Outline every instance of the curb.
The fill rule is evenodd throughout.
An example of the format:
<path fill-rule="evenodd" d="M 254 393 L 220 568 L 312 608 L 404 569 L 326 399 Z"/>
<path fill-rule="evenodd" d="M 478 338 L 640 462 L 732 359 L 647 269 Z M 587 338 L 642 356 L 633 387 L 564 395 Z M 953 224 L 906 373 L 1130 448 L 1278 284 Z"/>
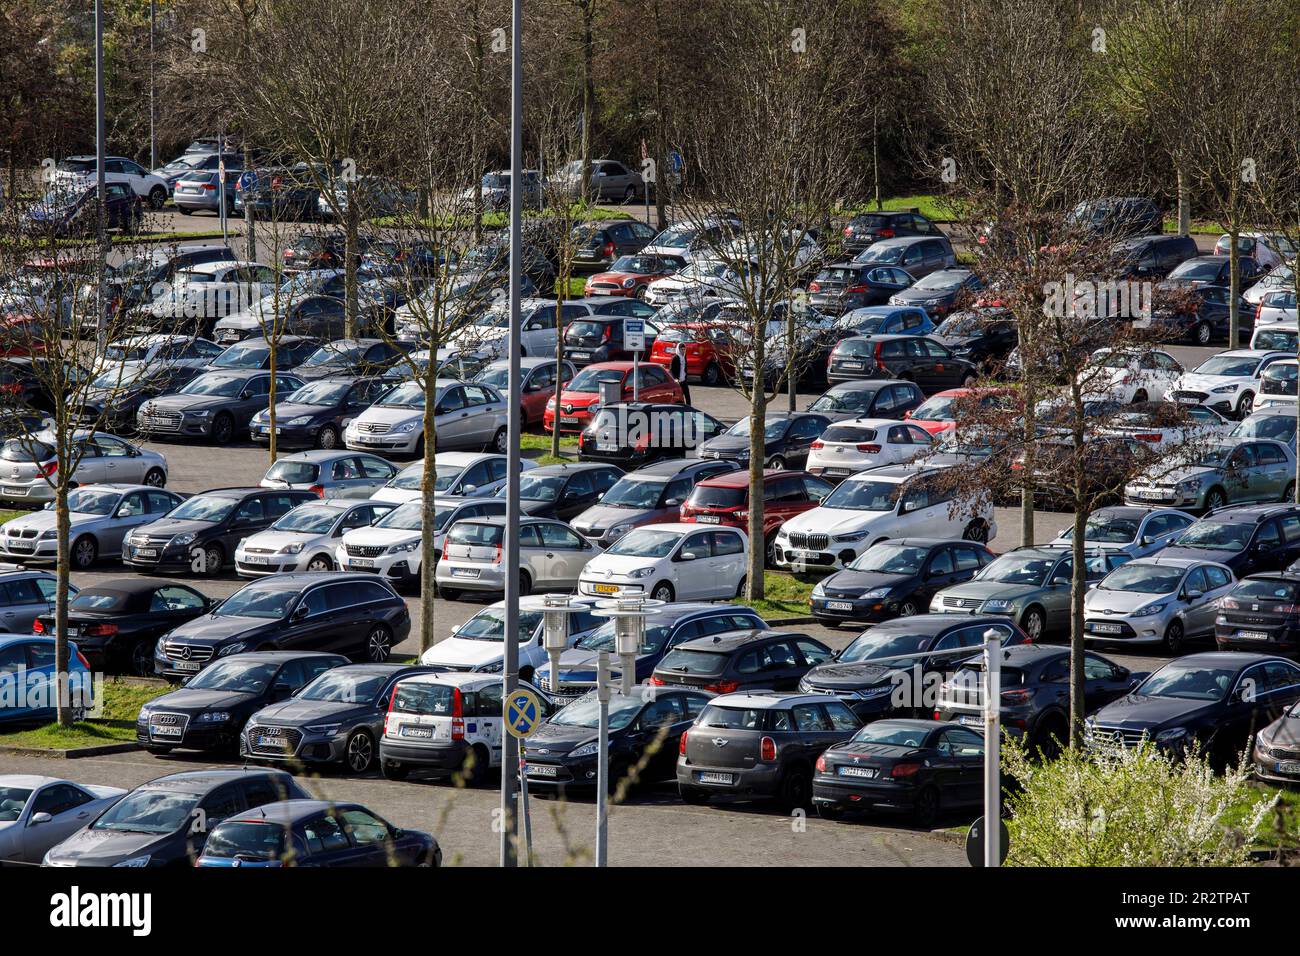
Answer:
<path fill-rule="evenodd" d="M 0 745 L 0 754 L 10 754 L 18 756 L 41 757 L 60 759 L 74 759 L 132 752 L 140 749 L 138 744 L 130 742 L 79 748 L 61 749 Z"/>
<path fill-rule="evenodd" d="M 770 625 L 797 625 L 817 623 L 817 619 L 814 616 L 809 615 L 805 616 L 800 616 L 784 618 L 765 618 Z"/>

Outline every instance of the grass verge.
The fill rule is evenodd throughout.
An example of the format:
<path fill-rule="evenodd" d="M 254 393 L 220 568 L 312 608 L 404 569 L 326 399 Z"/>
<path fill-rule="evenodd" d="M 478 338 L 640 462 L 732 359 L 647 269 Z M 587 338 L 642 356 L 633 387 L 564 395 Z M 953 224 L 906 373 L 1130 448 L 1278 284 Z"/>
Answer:
<path fill-rule="evenodd" d="M 520 444 L 522 455 L 540 465 L 557 464 L 575 461 L 578 451 L 576 442 L 562 438 L 560 445 L 560 456 L 551 455 L 551 435 L 544 433 L 527 433 L 522 436 Z"/>
<path fill-rule="evenodd" d="M 136 741 L 135 719 L 141 707 L 149 701 L 167 692 L 171 688 L 161 685 L 118 678 L 106 679 L 103 686 L 104 704 L 102 717 L 75 723 L 70 727 L 64 729 L 54 722 L 0 734 L 0 745 L 58 750 L 67 750 Z"/>
<path fill-rule="evenodd" d="M 771 620 L 797 616 L 805 616 L 809 614 L 811 592 L 816 580 L 779 572 L 767 571 L 764 575 L 764 599 L 755 601 L 738 597 L 731 602 L 753 608 L 766 620 Z"/>

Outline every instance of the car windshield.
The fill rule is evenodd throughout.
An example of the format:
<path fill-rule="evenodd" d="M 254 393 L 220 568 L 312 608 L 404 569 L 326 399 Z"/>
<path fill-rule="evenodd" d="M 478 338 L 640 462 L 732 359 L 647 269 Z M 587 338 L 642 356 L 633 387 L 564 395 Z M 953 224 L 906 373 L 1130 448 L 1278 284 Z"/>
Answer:
<path fill-rule="evenodd" d="M 519 478 L 519 494 L 522 499 L 544 501 L 552 501 L 557 500 L 566 482 L 564 475 L 546 475 L 540 476 L 523 474 Z M 500 497 L 504 497 L 507 489 L 503 487 L 500 492 Z"/>
<path fill-rule="evenodd" d="M 662 260 L 652 256 L 622 256 L 616 260 L 610 268 L 610 271 L 641 275 L 658 273 L 664 266 Z"/>
<path fill-rule="evenodd" d="M 765 441 L 772 441 L 779 440 L 790 426 L 790 419 L 784 418 L 770 418 L 765 420 L 763 432 Z M 739 420 L 726 431 L 727 435 L 738 437 L 747 437 L 750 433 L 751 418 L 747 417 Z"/>
<path fill-rule="evenodd" d="M 302 363 L 302 367 L 313 367 L 349 361 L 361 355 L 365 350 L 366 346 L 362 343 L 335 342 L 320 347 L 309 355 Z"/>
<path fill-rule="evenodd" d="M 280 860 L 286 856 L 286 842 L 287 826 L 278 823 L 255 821 L 225 822 L 213 830 L 203 847 L 202 855 L 212 858 L 263 861 Z"/>
<path fill-rule="evenodd" d="M 1270 414 L 1248 418 L 1236 426 L 1231 434 L 1231 438 L 1261 438 L 1278 440 L 1289 444 L 1294 441 L 1297 428 L 1297 415 Z"/>
<path fill-rule="evenodd" d="M 1254 528 L 1254 523 L 1223 521 L 1208 521 L 1202 520 L 1191 525 L 1173 542 L 1171 546 L 1208 550 L 1240 552 L 1249 544 Z"/>
<path fill-rule="evenodd" d="M 553 725 L 596 729 L 599 725 L 600 713 L 600 704 L 595 694 L 591 693 L 575 701 L 562 709 L 549 720 Z M 610 695 L 608 724 L 609 730 L 620 730 L 628 726 L 638 714 L 643 704 L 641 697 L 625 697 L 621 695 Z"/>
<path fill-rule="evenodd" d="M 631 556 L 650 559 L 664 558 L 669 555 L 683 536 L 678 532 L 655 530 L 632 529 L 609 548 L 606 554 L 618 556 Z"/>
<path fill-rule="evenodd" d="M 1214 280 L 1219 274 L 1222 265 L 1217 260 L 1201 260 L 1193 259 L 1181 264 L 1170 273 L 1168 279 L 1173 280 Z"/>
<path fill-rule="evenodd" d="M 180 390 L 180 394 L 213 396 L 222 397 L 236 397 L 244 390 L 247 380 L 241 377 L 234 377 L 217 373 L 206 373 L 190 381 Z"/>
<path fill-rule="evenodd" d="M 69 608 L 73 610 L 86 611 L 101 611 L 115 610 L 125 606 L 129 598 L 126 594 L 116 591 L 88 588 L 75 595 L 69 603 Z"/>
<path fill-rule="evenodd" d="M 576 643 L 575 647 L 586 650 L 599 650 L 613 651 L 616 646 L 615 626 L 613 620 L 599 626 Z M 638 653 L 642 655 L 650 655 L 656 653 L 667 639 L 672 629 L 672 625 L 662 625 L 655 627 L 647 626 Z"/>
<path fill-rule="evenodd" d="M 271 530 L 320 534 L 329 532 L 342 513 L 339 509 L 317 505 L 307 504 L 295 508 L 285 514 L 271 525 Z"/>
<path fill-rule="evenodd" d="M 230 596 L 212 613 L 217 616 L 229 617 L 236 616 L 269 619 L 283 619 L 300 591 L 281 587 L 264 587 L 255 585 L 243 588 Z"/>
<path fill-rule="evenodd" d="M 348 672 L 337 670 L 323 673 L 309 683 L 296 695 L 296 699 L 326 702 L 341 702 L 362 705 L 373 704 L 389 679 L 386 673 Z"/>
<path fill-rule="evenodd" d="M 821 502 L 823 507 L 833 509 L 885 512 L 893 511 L 902 487 L 900 483 L 870 480 L 846 480 Z"/>
<path fill-rule="evenodd" d="M 690 226 L 673 226 L 662 231 L 653 241 L 652 245 L 673 248 L 686 248 L 694 237 L 698 234 L 699 230 Z"/>
<path fill-rule="evenodd" d="M 320 472 L 320 467 L 317 463 L 299 460 L 281 459 L 274 464 L 266 473 L 265 478 L 270 480 L 284 482 L 291 484 L 310 484 L 315 482 Z"/>
<path fill-rule="evenodd" d="M 867 412 L 875 395 L 875 390 L 845 390 L 836 392 L 827 392 L 817 398 L 809 407 L 809 411 L 818 412 Z"/>
<path fill-rule="evenodd" d="M 906 575 L 914 575 L 919 573 L 929 553 L 929 548 L 883 543 L 871 547 L 848 565 L 851 570 Z"/>
<path fill-rule="evenodd" d="M 233 510 L 238 503 L 237 499 L 224 496 L 210 496 L 200 495 L 183 502 L 167 515 L 170 519 L 199 521 L 215 523 L 224 520 Z"/>
<path fill-rule="evenodd" d="M 599 501 L 601 506 L 635 509 L 655 509 L 666 486 L 666 481 L 640 480 L 630 477 L 624 477 L 614 484 Z"/>
<path fill-rule="evenodd" d="M 306 384 L 289 394 L 285 399 L 286 403 L 322 406 L 329 406 L 340 402 L 347 394 L 351 386 L 349 382 L 341 382 L 319 381 Z"/>
<path fill-rule="evenodd" d="M 1131 562 L 1121 566 L 1109 574 L 1097 585 L 1098 589 L 1148 594 L 1168 594 L 1176 590 L 1186 569 L 1175 567 L 1169 567 L 1138 562 Z"/>
<path fill-rule="evenodd" d="M 89 384 L 91 388 L 100 390 L 125 389 L 150 377 L 156 370 L 145 367 L 127 367 L 119 366 L 102 373 Z"/>
<path fill-rule="evenodd" d="M 1230 594 L 1233 599 L 1243 599 L 1255 601 L 1270 601 L 1294 604 L 1300 596 L 1300 587 L 1291 582 L 1267 578 L 1248 579 L 1239 583 Z"/>
<path fill-rule="evenodd" d="M 1230 377 L 1253 377 L 1261 362 L 1257 358 L 1225 355 L 1219 355 L 1211 358 L 1202 364 L 1196 369 L 1194 374 Z"/>
<path fill-rule="evenodd" d="M 1167 664 L 1140 684 L 1132 693 L 1136 696 L 1146 696 L 1211 701 L 1223 700 L 1232 686 L 1236 673 L 1234 669 L 1204 666 L 1194 661 L 1182 661 L 1176 660 Z"/>
<path fill-rule="evenodd" d="M 217 690 L 240 693 L 257 694 L 264 692 L 279 669 L 279 663 L 265 662 L 245 663 L 236 657 L 220 661 L 197 674 L 185 685 L 185 689 Z"/>
<path fill-rule="evenodd" d="M 959 399 L 955 396 L 933 396 L 916 409 L 911 416 L 914 420 L 929 421 L 955 421 Z"/>
<path fill-rule="evenodd" d="M 1025 556 L 1010 554 L 997 558 L 976 575 L 976 580 L 1009 584 L 1019 584 L 1040 587 L 1045 583 L 1048 574 L 1056 563 L 1057 558 Z"/>
<path fill-rule="evenodd" d="M 506 609 L 493 607 L 479 612 L 453 632 L 454 637 L 470 640 L 500 642 L 504 640 Z M 542 621 L 543 611 L 530 611 L 521 609 L 518 618 L 517 640 L 522 643 L 529 641 L 536 632 Z"/>
<path fill-rule="evenodd" d="M 426 402 L 426 394 L 420 382 L 407 382 L 392 389 L 377 400 L 376 406 L 402 408 L 424 409 Z"/>
<path fill-rule="evenodd" d="M 865 262 L 896 265 L 900 263 L 907 250 L 907 246 L 899 245 L 884 245 L 879 244 L 869 248 L 859 256 L 857 262 Z"/>
<path fill-rule="evenodd" d="M 421 530 L 422 526 L 422 514 L 423 502 L 419 499 L 404 503 L 388 513 L 375 523 L 374 527 L 416 531 Z"/>
<path fill-rule="evenodd" d="M 110 515 L 120 498 L 120 493 L 113 491 L 100 491 L 88 489 L 79 489 L 70 493 L 68 497 L 68 511 L 75 513 L 102 516 Z"/>
<path fill-rule="evenodd" d="M 906 631 L 884 631 L 879 627 L 864 632 L 839 654 L 836 660 L 842 662 L 856 662 L 892 658 L 918 653 L 926 650 L 933 636 L 929 634 Z M 889 663 L 889 667 L 907 668 L 914 662 L 921 662 L 919 658 Z"/>
<path fill-rule="evenodd" d="M 503 392 L 508 388 L 509 366 L 493 364 L 484 369 L 475 376 L 474 381 L 480 383 L 490 385 Z"/>
<path fill-rule="evenodd" d="M 27 788 L 0 785 L 0 823 L 15 822 L 19 817 L 33 791 Z"/>
<path fill-rule="evenodd" d="M 171 789 L 142 788 L 129 793 L 111 807 L 90 826 L 91 830 L 147 833 L 158 834 L 170 833 L 191 824 L 192 813 L 202 794 L 181 792 Z"/>
<path fill-rule="evenodd" d="M 929 732 L 927 728 L 886 720 L 882 720 L 865 725 L 851 738 L 854 743 L 862 743 L 915 748 L 923 746 Z"/>
<path fill-rule="evenodd" d="M 969 279 L 966 273 L 956 273 L 944 271 L 936 271 L 919 280 L 912 288 L 917 290 L 936 291 L 950 291 L 958 288 Z"/>
<path fill-rule="evenodd" d="M 104 353 L 105 359 L 112 362 L 126 362 L 139 361 L 147 357 L 151 350 L 152 346 L 146 342 L 141 343 L 119 342 L 107 346 Z"/>

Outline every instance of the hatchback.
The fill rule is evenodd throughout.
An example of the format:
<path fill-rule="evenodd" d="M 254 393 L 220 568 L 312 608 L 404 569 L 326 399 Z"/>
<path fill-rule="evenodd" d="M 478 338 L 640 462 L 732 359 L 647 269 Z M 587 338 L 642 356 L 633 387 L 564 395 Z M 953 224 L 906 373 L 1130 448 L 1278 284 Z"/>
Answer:
<path fill-rule="evenodd" d="M 585 596 L 609 598 L 644 594 L 656 601 L 728 599 L 741 594 L 747 577 L 748 539 L 740 529 L 724 527 L 706 530 L 693 523 L 647 524 L 628 532 L 603 553 L 593 556 L 580 571 L 578 592 Z"/>
<path fill-rule="evenodd" d="M 576 433 L 584 430 L 602 405 L 602 388 L 616 388 L 617 400 L 670 404 L 684 403 L 681 386 L 661 367 L 651 364 L 641 364 L 638 370 L 631 362 L 608 362 L 586 366 L 565 386 L 557 403 L 553 397 L 547 403 L 543 420 L 545 429 L 552 432 L 557 426 L 562 433 Z"/>
<path fill-rule="evenodd" d="M 58 696 L 55 637 L 0 635 L 0 724 L 9 723 L 44 722 L 54 718 L 59 703 Z M 94 676 L 87 661 L 79 652 L 76 643 L 68 642 L 67 699 L 75 720 L 83 719 L 86 712 L 94 706 Z"/>
<path fill-rule="evenodd" d="M 774 561 L 773 548 L 777 530 L 789 518 L 815 507 L 831 492 L 833 486 L 825 480 L 804 472 L 772 468 L 763 472 L 763 534 L 768 563 Z M 688 523 L 732 527 L 748 534 L 749 523 L 750 479 L 749 471 L 734 471 L 699 483 L 680 507 L 680 521 Z"/>
<path fill-rule="evenodd" d="M 168 464 L 163 455 L 111 435 L 78 430 L 73 434 L 69 459 L 72 463 L 72 484 L 132 483 L 162 488 L 167 482 Z M 16 504 L 45 503 L 54 500 L 55 492 L 51 477 L 58 467 L 59 457 L 53 445 L 53 435 L 38 435 L 9 438 L 0 447 L 0 500 Z"/>
<path fill-rule="evenodd" d="M 236 573 L 241 577 L 257 577 L 288 571 L 328 571 L 338 567 L 334 553 L 344 535 L 351 530 L 370 527 L 397 506 L 384 502 L 343 498 L 334 498 L 318 502 L 305 502 L 278 518 L 269 528 L 240 540 L 234 555 Z"/>
<path fill-rule="evenodd" d="M 505 588 L 504 544 L 507 522 L 504 515 L 457 521 L 448 532 L 435 575 L 440 595 L 453 601 L 463 592 L 503 592 Z M 584 567 L 598 552 L 597 548 L 561 521 L 543 518 L 523 517 L 519 524 L 520 570 L 519 593 L 524 596 L 535 590 L 570 590 L 576 585 Z"/>
<path fill-rule="evenodd" d="M 928 431 L 918 425 L 894 420 L 864 417 L 829 424 L 817 439 L 812 442 L 806 464 L 809 473 L 829 481 L 837 481 L 859 472 L 883 465 L 907 462 L 933 451 L 934 439 Z"/>
<path fill-rule="evenodd" d="M 688 686 L 723 694 L 752 689 L 795 690 L 810 669 L 833 659 L 834 653 L 821 642 L 801 633 L 773 630 L 746 630 L 713 635 L 684 642 L 666 654 L 654 670 L 651 683 L 657 686 Z"/>
<path fill-rule="evenodd" d="M 365 497 L 377 491 L 398 475 L 398 469 L 386 460 L 375 455 L 337 450 L 318 450 L 295 453 L 278 459 L 268 470 L 260 483 L 262 487 L 304 489 L 312 492 L 321 498 L 348 497 Z"/>
<path fill-rule="evenodd" d="M 1231 570 L 1223 565 L 1157 554 L 1129 562 L 1113 571 L 1089 589 L 1084 606 L 1086 640 L 1127 644 L 1160 643 L 1169 654 L 1178 654 L 1186 642 L 1215 634 L 1215 619 L 1220 599 L 1229 593 L 1235 582 Z"/>

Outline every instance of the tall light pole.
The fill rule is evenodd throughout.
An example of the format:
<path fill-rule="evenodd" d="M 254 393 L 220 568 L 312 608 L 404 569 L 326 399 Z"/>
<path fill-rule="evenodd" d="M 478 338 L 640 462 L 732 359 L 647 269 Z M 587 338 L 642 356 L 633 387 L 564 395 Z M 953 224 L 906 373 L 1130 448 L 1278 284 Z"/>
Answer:
<path fill-rule="evenodd" d="M 521 291 L 522 139 L 522 0 L 512 0 L 511 101 L 511 173 L 509 241 L 508 429 L 509 441 L 506 491 L 507 505 L 507 522 L 505 530 L 505 651 L 502 675 L 504 700 L 516 688 L 518 675 L 518 645 L 517 641 L 520 593 L 520 457 Z M 515 804 L 516 780 L 512 768 L 518 767 L 518 741 L 509 733 L 503 738 L 500 821 L 501 834 L 500 863 L 502 867 L 517 867 L 517 847 L 518 817 Z"/>
<path fill-rule="evenodd" d="M 156 18 L 156 0 L 150 0 L 149 69 L 149 109 L 150 131 L 150 170 L 157 169 L 156 138 L 155 126 L 156 122 L 155 97 L 155 40 Z"/>
<path fill-rule="evenodd" d="M 984 711 L 985 739 L 984 794 L 985 805 L 984 830 L 984 867 L 998 867 L 1001 859 L 1000 699 L 1001 633 L 996 629 L 991 628 L 985 632 L 984 666 L 985 676 Z"/>

